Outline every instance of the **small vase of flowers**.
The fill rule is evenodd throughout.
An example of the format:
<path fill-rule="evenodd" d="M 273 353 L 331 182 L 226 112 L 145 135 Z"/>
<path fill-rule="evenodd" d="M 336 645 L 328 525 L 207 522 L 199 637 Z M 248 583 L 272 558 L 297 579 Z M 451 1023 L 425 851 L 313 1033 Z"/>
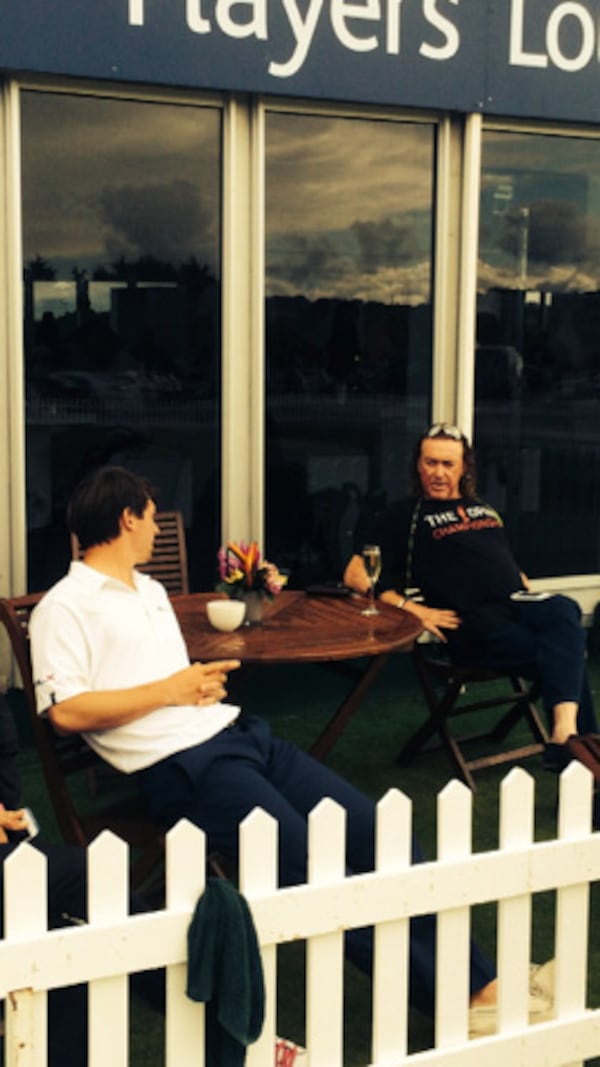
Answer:
<path fill-rule="evenodd" d="M 216 587 L 217 591 L 223 592 L 231 598 L 242 599 L 246 602 L 246 624 L 261 622 L 264 600 L 271 600 L 280 593 L 287 582 L 287 576 L 281 573 L 274 564 L 262 559 L 257 542 L 229 542 L 218 550 L 219 581 Z"/>

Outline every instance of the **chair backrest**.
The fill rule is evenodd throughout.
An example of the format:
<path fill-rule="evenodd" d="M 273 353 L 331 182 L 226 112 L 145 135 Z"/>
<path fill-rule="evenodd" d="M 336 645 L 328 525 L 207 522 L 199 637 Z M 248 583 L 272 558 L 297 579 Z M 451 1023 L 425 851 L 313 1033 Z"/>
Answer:
<path fill-rule="evenodd" d="M 87 745 L 77 736 L 59 739 L 48 720 L 37 715 L 29 643 L 29 622 L 31 613 L 43 594 L 37 593 L 11 598 L 0 598 L 0 620 L 6 629 L 20 674 L 30 725 L 40 758 L 49 794 L 62 837 L 69 844 L 86 845 L 87 838 L 77 814 L 66 780 L 68 774 L 92 766 L 97 759 Z"/>
<path fill-rule="evenodd" d="M 40 758 L 49 796 L 63 841 L 69 844 L 85 846 L 104 828 L 112 830 L 133 847 L 143 850 L 132 870 L 133 882 L 138 883 L 161 863 L 162 833 L 144 814 L 138 794 L 119 797 L 115 803 L 114 794 L 103 804 L 90 804 L 89 789 L 83 814 L 81 806 L 81 781 L 75 778 L 76 773 L 105 765 L 78 734 L 59 738 L 48 719 L 37 714 L 30 653 L 29 624 L 31 613 L 44 593 L 37 593 L 11 598 L 0 598 L 0 620 L 7 632 L 20 675 L 31 728 Z M 119 775 L 119 780 L 126 780 L 126 776 Z"/>
<path fill-rule="evenodd" d="M 170 595 L 185 594 L 189 592 L 187 553 L 185 530 L 181 511 L 174 511 L 157 512 L 155 516 L 159 531 L 156 536 L 151 560 L 137 568 L 142 572 L 148 574 L 162 583 Z M 76 536 L 72 533 L 71 538 L 72 559 L 80 559 L 82 554 Z"/>

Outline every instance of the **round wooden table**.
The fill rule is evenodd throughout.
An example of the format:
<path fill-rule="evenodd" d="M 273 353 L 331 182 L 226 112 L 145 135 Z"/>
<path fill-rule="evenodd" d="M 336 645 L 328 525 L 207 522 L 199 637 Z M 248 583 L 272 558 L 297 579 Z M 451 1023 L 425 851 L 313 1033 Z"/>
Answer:
<path fill-rule="evenodd" d="M 171 597 L 192 660 L 239 659 L 246 664 L 325 663 L 367 659 L 366 666 L 349 664 L 357 680 L 309 751 L 320 759 L 326 756 L 380 673 L 390 653 L 410 650 L 423 627 L 413 614 L 379 603 L 380 614 L 364 617 L 365 598 L 311 596 L 301 591 L 284 590 L 277 598 L 266 603 L 262 623 L 243 627 L 231 633 L 216 632 L 208 622 L 205 607 L 207 600 L 217 598 L 215 593 L 199 593 Z"/>

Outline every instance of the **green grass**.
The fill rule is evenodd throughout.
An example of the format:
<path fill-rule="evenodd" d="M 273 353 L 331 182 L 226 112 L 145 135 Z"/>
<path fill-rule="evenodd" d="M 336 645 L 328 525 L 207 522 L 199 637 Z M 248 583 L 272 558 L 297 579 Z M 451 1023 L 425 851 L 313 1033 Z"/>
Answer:
<path fill-rule="evenodd" d="M 399 768 L 395 759 L 403 741 L 423 719 L 423 703 L 408 656 L 392 656 L 379 680 L 328 758 L 329 765 L 377 800 L 391 787 L 399 788 L 412 799 L 415 829 L 429 858 L 434 858 L 436 849 L 436 796 L 452 776 L 449 761 L 444 752 L 432 752 L 405 768 Z M 256 668 L 243 682 L 242 700 L 247 711 L 268 717 L 276 734 L 308 748 L 349 684 L 335 672 L 317 666 Z M 280 948 L 279 1033 L 303 1041 L 304 947 L 294 943 Z M 346 1014 L 345 1033 L 346 1067 L 362 1067 L 369 1062 L 369 982 L 349 964 L 346 968 Z M 477 790 L 474 800 L 474 848 L 481 851 L 497 847 L 499 786 L 510 767 L 506 765 L 476 774 Z M 163 1067 L 163 1020 L 135 1002 L 132 1013 L 132 1067 Z M 23 727 L 21 764 L 26 802 L 35 809 L 46 838 L 59 840 L 35 753 Z M 556 830 L 557 778 L 543 771 L 539 760 L 533 757 L 522 764 L 536 781 L 536 839 L 553 837 Z M 533 957 L 541 961 L 553 954 L 554 893 L 539 895 L 534 900 Z M 495 908 L 491 905 L 475 909 L 472 928 L 481 946 L 492 955 L 495 950 Z M 431 1023 L 416 1013 L 412 1013 L 410 1036 L 411 1050 L 429 1046 L 432 1039 Z M 590 947 L 590 1003 L 597 1004 L 600 999 L 600 947 L 592 940 Z M 600 652 L 594 647 L 590 659 L 591 684 L 600 707 Z M 592 935 L 600 903 L 597 885 L 592 886 Z M 600 1065 L 600 1058 L 588 1062 Z"/>

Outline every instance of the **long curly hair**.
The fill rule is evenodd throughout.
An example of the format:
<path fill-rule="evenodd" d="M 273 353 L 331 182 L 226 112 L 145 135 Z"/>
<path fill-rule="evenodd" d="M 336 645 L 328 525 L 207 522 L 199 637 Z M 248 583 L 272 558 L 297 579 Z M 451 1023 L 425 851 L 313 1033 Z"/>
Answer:
<path fill-rule="evenodd" d="M 424 440 L 429 439 L 445 439 L 459 441 L 463 443 L 464 461 L 465 469 L 459 483 L 459 488 L 462 496 L 472 498 L 476 497 L 476 466 L 474 449 L 466 437 L 458 428 L 443 422 L 435 424 L 422 434 L 417 441 L 411 459 L 410 472 L 411 492 L 415 497 L 422 496 L 422 486 L 418 471 L 418 463 L 421 453 L 421 447 Z"/>

